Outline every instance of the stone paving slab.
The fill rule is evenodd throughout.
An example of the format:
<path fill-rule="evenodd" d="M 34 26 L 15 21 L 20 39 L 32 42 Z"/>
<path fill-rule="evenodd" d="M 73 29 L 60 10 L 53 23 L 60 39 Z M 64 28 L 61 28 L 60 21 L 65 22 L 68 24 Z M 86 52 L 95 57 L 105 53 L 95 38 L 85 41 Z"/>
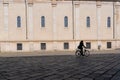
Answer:
<path fill-rule="evenodd" d="M 66 53 L 60 53 L 66 55 L 39 55 L 41 56 L 36 55 L 32 56 L 27 55 L 19 56 L 1 56 L 0 59 L 0 80 L 120 80 L 120 53 L 105 53 L 105 52 L 101 54 L 92 54 L 88 57 L 77 57 L 71 53 L 67 54 Z M 15 53 L 14 53 L 12 54 L 17 54 Z M 36 52 L 35 54 L 37 54 Z"/>

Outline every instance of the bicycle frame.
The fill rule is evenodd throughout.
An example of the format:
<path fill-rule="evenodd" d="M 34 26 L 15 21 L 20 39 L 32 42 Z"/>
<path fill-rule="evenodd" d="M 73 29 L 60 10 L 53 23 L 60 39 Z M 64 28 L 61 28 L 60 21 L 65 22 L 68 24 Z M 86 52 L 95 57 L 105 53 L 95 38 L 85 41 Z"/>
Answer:
<path fill-rule="evenodd" d="M 83 55 L 88 56 L 90 55 L 89 49 L 88 51 L 85 47 L 83 50 Z M 81 56 L 81 49 L 76 49 L 75 55 L 77 56 Z"/>

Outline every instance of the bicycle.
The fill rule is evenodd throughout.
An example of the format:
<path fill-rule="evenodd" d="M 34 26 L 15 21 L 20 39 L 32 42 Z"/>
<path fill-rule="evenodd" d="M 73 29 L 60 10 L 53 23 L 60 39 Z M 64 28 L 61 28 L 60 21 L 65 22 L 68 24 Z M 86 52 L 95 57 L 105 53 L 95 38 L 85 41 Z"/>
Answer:
<path fill-rule="evenodd" d="M 83 49 L 83 55 L 87 57 L 90 55 L 90 51 L 85 49 Z M 81 54 L 81 50 L 79 49 L 77 49 L 75 53 L 75 54 L 77 57 L 82 56 Z"/>

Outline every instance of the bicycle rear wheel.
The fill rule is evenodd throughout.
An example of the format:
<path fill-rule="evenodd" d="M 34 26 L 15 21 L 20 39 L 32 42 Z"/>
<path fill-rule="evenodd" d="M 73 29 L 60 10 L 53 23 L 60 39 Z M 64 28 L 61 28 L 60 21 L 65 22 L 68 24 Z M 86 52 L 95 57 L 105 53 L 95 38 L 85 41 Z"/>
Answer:
<path fill-rule="evenodd" d="M 90 55 L 90 51 L 86 50 L 85 49 L 84 55 L 87 57 Z"/>
<path fill-rule="evenodd" d="M 79 50 L 78 49 L 75 53 L 75 57 L 76 55 L 77 57 L 81 55 L 79 54 L 81 54 Z"/>

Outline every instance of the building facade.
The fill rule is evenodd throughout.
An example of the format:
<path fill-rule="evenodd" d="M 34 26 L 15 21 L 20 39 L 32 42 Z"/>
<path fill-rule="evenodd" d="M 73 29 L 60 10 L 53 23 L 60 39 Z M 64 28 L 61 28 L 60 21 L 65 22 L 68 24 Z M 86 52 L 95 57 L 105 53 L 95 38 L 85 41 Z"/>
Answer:
<path fill-rule="evenodd" d="M 3 52 L 17 52 L 48 51 L 57 51 L 55 50 L 62 51 L 72 51 L 76 49 L 80 41 L 83 40 L 88 49 L 93 50 L 98 50 L 115 49 L 120 48 L 120 2 L 116 0 L 117 1 L 109 1 L 101 0 L 99 1 L 93 0 L 94 1 L 84 0 L 36 0 L 0 0 L 0 51 Z"/>

